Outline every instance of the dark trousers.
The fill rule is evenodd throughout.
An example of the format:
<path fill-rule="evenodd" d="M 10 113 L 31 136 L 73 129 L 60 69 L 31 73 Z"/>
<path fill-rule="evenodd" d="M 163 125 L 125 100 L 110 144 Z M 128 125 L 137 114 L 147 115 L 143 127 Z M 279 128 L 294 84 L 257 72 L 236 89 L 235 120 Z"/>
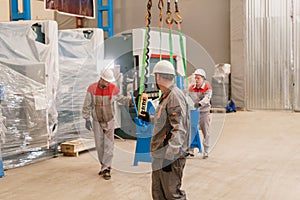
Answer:
<path fill-rule="evenodd" d="M 185 166 L 186 160 L 185 158 L 180 158 L 176 160 L 172 163 L 172 171 L 170 172 L 165 172 L 161 169 L 162 168 L 157 166 L 162 166 L 162 159 L 153 158 L 153 161 L 152 166 L 155 171 L 152 172 L 152 196 L 153 200 L 171 200 L 175 199 L 186 200 L 186 196 L 185 192 L 181 189 L 182 182 L 183 170 Z"/>

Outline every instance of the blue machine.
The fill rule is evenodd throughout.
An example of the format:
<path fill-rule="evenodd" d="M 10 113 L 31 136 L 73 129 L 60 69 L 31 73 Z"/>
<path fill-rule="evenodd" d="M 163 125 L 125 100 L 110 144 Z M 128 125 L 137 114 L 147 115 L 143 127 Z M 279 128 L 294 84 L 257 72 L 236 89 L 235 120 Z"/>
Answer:
<path fill-rule="evenodd" d="M 150 153 L 150 144 L 152 136 L 154 125 L 148 122 L 143 121 L 137 117 L 136 116 L 134 120 L 136 124 L 137 137 L 135 154 L 134 161 L 134 166 L 137 166 L 139 161 L 144 162 L 152 162 L 152 159 Z M 155 113 L 155 109 L 153 105 L 149 100 L 147 106 L 147 111 L 150 115 L 154 115 Z"/>
<path fill-rule="evenodd" d="M 197 110 L 192 110 L 190 111 L 191 127 L 191 143 L 190 148 L 198 148 L 200 154 L 201 152 L 202 154 L 202 143 L 200 137 L 198 126 L 198 125 L 200 118 L 200 112 Z M 178 88 L 183 90 L 184 88 L 184 77 L 182 76 L 176 76 L 176 84 Z"/>
<path fill-rule="evenodd" d="M 150 155 L 150 144 L 152 136 L 153 129 L 154 127 L 151 123 L 145 122 L 140 119 L 136 117 L 134 120 L 135 120 L 137 133 L 137 137 L 135 154 L 134 161 L 134 166 L 137 166 L 139 161 L 144 162 L 151 162 L 152 160 L 151 156 Z M 190 148 L 198 148 L 199 152 L 200 153 L 204 152 L 203 151 L 202 143 L 200 137 L 200 133 L 198 128 L 198 124 L 200 116 L 200 112 L 197 110 L 191 110 L 190 112 L 191 126 L 191 143 Z M 148 102 L 148 107 L 147 112 L 151 113 L 149 114 L 154 114 L 155 110 L 152 104 L 153 103 Z"/>
<path fill-rule="evenodd" d="M 153 129 L 154 127 L 151 123 L 145 122 L 140 119 L 137 117 L 134 120 L 136 124 L 137 136 L 136 147 L 134 161 L 134 166 L 137 166 L 139 161 L 144 162 L 152 162 L 152 159 L 150 153 L 150 144 L 152 136 Z M 203 151 L 202 144 L 198 127 L 198 125 L 200 117 L 200 112 L 197 110 L 191 110 L 190 112 L 191 126 L 191 141 L 190 148 L 198 148 L 200 154 Z M 180 76 L 176 76 L 176 83 L 178 88 L 183 89 L 184 87 L 184 77 Z M 148 101 L 147 110 L 151 116 L 155 114 L 155 109 L 152 103 Z M 136 113 L 137 116 L 138 114 L 138 113 L 133 95 L 131 92 L 132 100 L 133 102 L 135 107 Z"/>
<path fill-rule="evenodd" d="M 198 125 L 199 120 L 200 116 L 200 112 L 197 110 L 192 110 L 190 111 L 191 127 L 191 143 L 190 148 L 198 148 L 200 154 L 201 152 L 202 154 L 202 145 L 199 132 Z"/>
<path fill-rule="evenodd" d="M 176 83 L 176 84 L 179 89 L 184 90 L 184 76 L 176 76 L 176 81 L 175 79 Z"/>
<path fill-rule="evenodd" d="M 150 144 L 152 136 L 152 132 L 154 127 L 153 125 L 147 122 L 145 122 L 140 119 L 136 117 L 134 120 L 135 120 L 137 133 L 137 137 L 135 154 L 134 161 L 134 166 L 137 166 L 139 161 L 144 162 L 151 162 L 152 160 L 151 156 L 150 155 Z M 200 112 L 197 110 L 191 110 L 190 112 L 191 126 L 191 141 L 190 148 L 198 148 L 199 153 L 202 153 L 203 151 L 202 143 L 200 137 L 199 129 L 198 128 L 198 124 L 200 116 Z M 153 106 L 149 105 L 149 101 L 148 103 L 148 108 L 150 107 L 150 109 L 146 111 L 154 113 L 155 111 Z"/>

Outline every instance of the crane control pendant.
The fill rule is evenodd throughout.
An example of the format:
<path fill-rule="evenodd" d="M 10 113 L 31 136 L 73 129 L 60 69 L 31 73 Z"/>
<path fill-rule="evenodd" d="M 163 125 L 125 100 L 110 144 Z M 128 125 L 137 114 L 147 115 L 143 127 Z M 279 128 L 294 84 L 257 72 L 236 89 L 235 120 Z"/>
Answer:
<path fill-rule="evenodd" d="M 146 115 L 141 113 L 143 112 L 147 112 L 148 96 L 148 94 L 144 93 L 142 93 L 141 96 L 140 100 L 139 115 L 144 116 Z"/>

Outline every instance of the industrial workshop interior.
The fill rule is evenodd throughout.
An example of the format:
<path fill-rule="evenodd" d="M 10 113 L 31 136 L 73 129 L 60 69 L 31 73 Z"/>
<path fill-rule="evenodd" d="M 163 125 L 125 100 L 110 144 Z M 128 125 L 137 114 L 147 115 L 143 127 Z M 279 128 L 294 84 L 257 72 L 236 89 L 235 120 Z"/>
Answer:
<path fill-rule="evenodd" d="M 0 200 L 90 200 L 94 199 L 113 200 L 187 199 L 193 200 L 297 200 L 300 195 L 300 4 L 300 0 L 0 0 Z"/>

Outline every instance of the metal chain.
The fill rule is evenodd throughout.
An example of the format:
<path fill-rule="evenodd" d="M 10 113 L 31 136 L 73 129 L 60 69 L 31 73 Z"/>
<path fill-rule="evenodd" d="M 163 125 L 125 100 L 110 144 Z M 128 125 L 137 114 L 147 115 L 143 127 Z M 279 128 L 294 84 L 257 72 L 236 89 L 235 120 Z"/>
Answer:
<path fill-rule="evenodd" d="M 163 0 L 159 0 L 158 4 L 159 14 L 159 28 L 161 26 L 162 22 L 163 14 L 163 10 L 164 4 Z"/>
<path fill-rule="evenodd" d="M 152 0 L 149 0 L 147 4 L 147 12 L 145 16 L 146 24 L 147 27 L 150 26 L 151 20 L 151 14 L 152 4 Z"/>
<path fill-rule="evenodd" d="M 142 71 L 141 75 L 139 92 L 140 96 L 144 91 L 145 93 L 145 83 L 148 83 L 148 79 L 147 74 L 148 74 L 149 58 L 150 58 L 149 54 L 150 50 L 149 51 L 150 37 L 150 32 L 151 14 L 152 4 L 152 0 L 149 0 L 147 4 L 147 12 L 145 16 L 146 24 L 146 29 L 144 45 L 143 62 Z M 137 103 L 139 103 L 138 108 L 140 105 L 140 101 Z"/>
<path fill-rule="evenodd" d="M 167 1 L 167 6 L 166 19 L 166 23 L 170 26 L 173 22 L 172 13 L 170 8 L 170 4 L 171 4 L 170 0 Z"/>
<path fill-rule="evenodd" d="M 178 0 L 175 0 L 175 12 L 174 16 L 175 16 L 174 20 L 176 24 L 181 24 L 182 22 L 182 18 L 179 11 L 178 6 Z"/>

